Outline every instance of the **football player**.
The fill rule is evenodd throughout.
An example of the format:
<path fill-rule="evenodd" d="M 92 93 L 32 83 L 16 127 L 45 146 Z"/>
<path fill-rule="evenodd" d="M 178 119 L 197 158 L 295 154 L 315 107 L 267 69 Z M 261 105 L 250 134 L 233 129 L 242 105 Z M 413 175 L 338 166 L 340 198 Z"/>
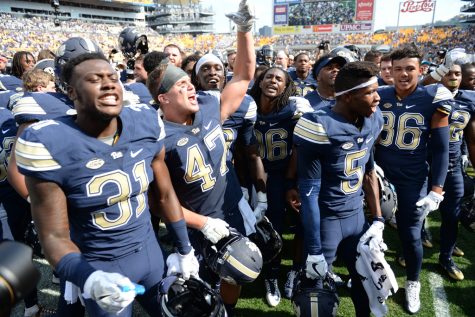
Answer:
<path fill-rule="evenodd" d="M 175 44 L 169 44 L 164 47 L 164 48 L 163 52 L 168 56 L 170 63 L 171 63 L 178 67 L 181 67 L 182 62 L 184 54 L 179 46 Z"/>
<path fill-rule="evenodd" d="M 398 211 L 396 215 L 398 233 L 402 244 L 404 257 L 406 262 L 406 307 L 409 312 L 416 313 L 420 308 L 419 294 L 420 290 L 419 274 L 421 269 L 423 252 L 421 240 L 421 230 L 423 221 L 429 212 L 436 210 L 443 199 L 443 187 L 448 167 L 448 149 L 449 137 L 448 116 L 451 111 L 452 94 L 443 85 L 436 85 L 425 87 L 418 85 L 421 57 L 416 49 L 412 45 L 397 49 L 391 53 L 394 86 L 381 86 L 378 91 L 381 97 L 380 107 L 384 120 L 384 124 L 380 139 L 376 147 L 375 160 L 384 171 L 387 178 L 395 186 L 398 198 Z M 430 192 L 427 189 L 428 175 L 427 152 L 429 137 L 431 141 L 432 156 Z"/>
<path fill-rule="evenodd" d="M 294 139 L 297 155 L 297 171 L 301 205 L 300 211 L 304 232 L 305 249 L 307 253 L 305 273 L 308 278 L 324 278 L 328 269 L 335 259 L 338 249 L 338 257 L 344 260 L 352 278 L 351 297 L 355 308 L 356 316 L 369 316 L 370 312 L 368 298 L 355 267 L 357 243 L 373 238 L 378 242 L 382 242 L 384 223 L 380 210 L 378 182 L 374 168 L 373 147 L 381 131 L 383 120 L 378 104 L 380 99 L 377 90 L 377 80 L 378 68 L 371 62 L 352 62 L 342 67 L 335 80 L 335 89 L 336 103 L 333 107 L 328 106 L 314 112 L 303 115 L 296 125 L 294 132 Z M 363 188 L 370 211 L 373 216 L 373 221 L 369 229 L 365 218 L 362 203 Z"/>
<path fill-rule="evenodd" d="M 254 19 L 250 13 L 246 0 L 241 0 L 238 12 L 228 15 L 237 25 L 237 53 L 233 78 L 225 87 L 221 93 L 212 91 L 197 94 L 191 80 L 183 70 L 170 63 L 162 64 L 149 74 L 148 87 L 154 99 L 158 103 L 163 114 L 165 132 L 166 162 L 179 200 L 183 207 L 187 225 L 191 228 L 190 239 L 199 251 L 205 238 L 214 244 L 230 234 L 228 227 L 233 227 L 243 234 L 254 230 L 253 225 L 246 230 L 244 218 L 256 220 L 249 206 L 247 211 L 243 210 L 245 206 L 238 180 L 234 173 L 230 173 L 226 161 L 227 151 L 221 124 L 238 109 L 245 95 L 249 83 L 253 76 L 255 65 L 254 43 L 251 32 Z M 240 286 L 221 282 L 221 293 L 228 315 L 232 315 L 240 293 Z M 209 274 L 202 277 L 209 280 L 217 277 Z"/>
<path fill-rule="evenodd" d="M 464 194 L 464 182 L 462 172 L 463 168 L 461 154 L 461 149 L 464 136 L 468 147 L 467 148 L 473 150 L 475 139 L 475 92 L 468 90 L 458 90 L 462 80 L 462 67 L 456 63 L 449 70 L 449 72 L 442 78 L 441 83 L 448 89 L 449 89 L 454 97 L 453 109 L 449 119 L 450 128 L 449 145 L 449 167 L 446 179 L 444 185 L 444 199 L 441 203 L 439 208 L 442 217 L 440 231 L 440 248 L 439 263 L 452 279 L 457 280 L 463 280 L 464 276 L 462 272 L 454 262 L 451 255 L 453 254 L 458 232 L 458 221 L 461 209 L 461 205 Z M 475 162 L 474 152 L 469 154 L 470 159 Z"/>
<path fill-rule="evenodd" d="M 164 159 L 165 154 L 163 125 L 155 110 L 145 105 L 122 107 L 123 91 L 117 74 L 102 53 L 86 53 L 73 58 L 62 67 L 62 79 L 68 88 L 68 95 L 75 105 L 78 115 L 39 122 L 27 128 L 17 140 L 15 152 L 19 169 L 26 177 L 26 181 L 31 200 L 33 218 L 37 227 L 46 258 L 61 277 L 79 287 L 83 294 L 87 312 L 92 316 L 132 316 L 132 308 L 130 304 L 141 291 L 137 284 L 143 284 L 144 294 L 137 299 L 151 315 L 160 310 L 157 300 L 158 284 L 162 278 L 164 267 L 162 252 L 153 233 L 146 194 L 150 181 L 160 199 L 161 215 L 176 238 L 177 252 L 170 255 L 166 263 L 185 276 L 197 275 L 198 264 L 188 238 L 182 212 L 171 183 Z"/>
<path fill-rule="evenodd" d="M 475 90 L 475 64 L 473 63 L 467 63 L 462 65 L 462 81 L 460 87 L 460 89 L 469 90 Z"/>
<path fill-rule="evenodd" d="M 296 95 L 303 97 L 308 93 L 315 90 L 317 84 L 315 80 L 312 75 L 310 61 L 308 53 L 303 52 L 296 55 L 294 65 L 295 69 L 288 71 L 297 88 Z"/>
<path fill-rule="evenodd" d="M 267 185 L 268 207 L 265 214 L 272 224 L 275 230 L 281 235 L 284 227 L 286 205 L 285 198 L 285 175 L 292 152 L 292 139 L 294 127 L 302 113 L 313 111 L 307 100 L 301 97 L 290 97 L 295 94 L 296 88 L 289 74 L 280 67 L 271 67 L 263 72 L 257 79 L 251 89 L 250 94 L 257 104 L 257 121 L 254 128 L 265 170 L 267 174 Z M 273 307 L 278 305 L 281 299 L 281 295 L 278 286 L 278 279 L 280 268 L 281 256 L 276 256 L 265 268 L 265 277 L 266 299 L 269 305 Z M 300 261 L 294 261 L 294 266 L 289 274 L 294 275 Z M 285 294 L 287 298 L 291 294 Z"/>
<path fill-rule="evenodd" d="M 317 86 L 315 90 L 305 95 L 305 97 L 310 103 L 313 109 L 316 110 L 326 106 L 335 104 L 335 92 L 334 87 L 335 79 L 339 71 L 347 62 L 347 61 L 344 57 L 340 56 L 333 57 L 329 55 L 324 55 L 316 61 L 312 69 L 312 75 L 315 79 L 317 83 Z"/>

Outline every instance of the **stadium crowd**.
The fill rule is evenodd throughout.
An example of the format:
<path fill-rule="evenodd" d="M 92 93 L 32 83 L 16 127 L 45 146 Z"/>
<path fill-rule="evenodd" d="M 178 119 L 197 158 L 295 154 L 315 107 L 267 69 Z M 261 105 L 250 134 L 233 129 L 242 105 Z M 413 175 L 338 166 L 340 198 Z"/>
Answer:
<path fill-rule="evenodd" d="M 398 263 L 405 268 L 405 309 L 412 314 L 419 312 L 423 247 L 434 247 L 424 225 L 427 215 L 438 209 L 441 214 L 439 265 L 452 281 L 463 281 L 464 275 L 457 262 L 464 253 L 456 244 L 460 218 L 469 229 L 475 223 L 473 189 L 465 191 L 466 171 L 475 161 L 475 64 L 468 53 L 473 53 L 473 27 L 406 29 L 375 34 L 297 35 L 252 38 L 253 19 L 246 1 L 241 0 L 238 11 L 227 16 L 237 25 L 237 34 L 158 35 L 148 28 L 103 25 L 81 21 L 62 22 L 60 27 L 46 19 L 1 14 L 0 39 L 0 177 L 0 240 L 25 240 L 25 231 L 32 233 L 36 252 L 48 260 L 61 287 L 57 308 L 46 309 L 39 304 L 36 288 L 26 294 L 24 316 L 131 316 L 135 299 L 153 317 L 159 310 L 163 316 L 234 316 L 242 285 L 254 282 L 262 274 L 267 304 L 275 308 L 284 296 L 292 300 L 297 316 L 311 316 L 317 291 L 319 316 L 336 316 L 338 305 L 337 286 L 344 284 L 332 267 L 337 256 L 349 271 L 351 299 L 357 316 L 384 316 L 389 312 L 385 301 L 399 289 L 395 275 L 385 259 L 384 226 L 395 226 L 400 241 Z M 292 6 L 298 24 L 343 23 L 348 19 L 335 1 Z M 282 234 L 288 229 L 287 214 L 296 227 L 292 242 L 292 265 L 282 282 Z M 317 17 L 307 14 L 316 7 L 332 14 Z M 308 46 L 308 51 L 288 49 L 294 45 Z M 37 57 L 46 50 L 55 52 L 46 58 Z"/>

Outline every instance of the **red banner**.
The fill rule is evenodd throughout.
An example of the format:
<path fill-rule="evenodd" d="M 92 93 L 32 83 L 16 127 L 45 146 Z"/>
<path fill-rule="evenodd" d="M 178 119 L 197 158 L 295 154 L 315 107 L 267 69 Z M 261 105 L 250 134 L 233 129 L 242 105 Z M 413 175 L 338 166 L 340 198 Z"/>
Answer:
<path fill-rule="evenodd" d="M 371 21 L 373 20 L 374 0 L 356 0 L 356 10 L 355 21 Z"/>
<path fill-rule="evenodd" d="M 407 0 L 409 1 L 401 2 L 401 8 L 400 12 L 403 13 L 409 12 L 410 13 L 422 11 L 423 12 L 430 12 L 434 9 L 435 3 L 435 1 L 427 0 L 419 1 L 415 1 Z"/>
<path fill-rule="evenodd" d="M 331 33 L 333 30 L 333 25 L 329 24 L 331 25 L 314 25 L 312 29 L 313 29 L 313 32 L 322 32 Z"/>

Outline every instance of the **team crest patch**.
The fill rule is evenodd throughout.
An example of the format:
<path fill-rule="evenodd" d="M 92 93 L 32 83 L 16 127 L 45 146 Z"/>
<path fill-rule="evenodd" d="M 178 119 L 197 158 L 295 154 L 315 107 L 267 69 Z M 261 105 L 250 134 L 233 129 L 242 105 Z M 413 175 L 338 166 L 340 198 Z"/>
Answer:
<path fill-rule="evenodd" d="M 187 144 L 189 140 L 187 139 L 189 138 L 183 138 L 181 139 L 177 142 L 177 146 L 183 146 Z"/>
<path fill-rule="evenodd" d="M 105 161 L 103 159 L 97 158 L 93 158 L 95 159 L 90 160 L 86 165 L 87 168 L 95 170 L 96 169 L 98 169 L 104 165 Z"/>
<path fill-rule="evenodd" d="M 392 104 L 390 103 L 386 103 L 382 106 L 387 109 L 388 109 L 392 107 Z"/>
<path fill-rule="evenodd" d="M 341 147 L 346 150 L 347 150 L 353 147 L 353 143 L 351 142 L 348 142 L 344 143 Z"/>

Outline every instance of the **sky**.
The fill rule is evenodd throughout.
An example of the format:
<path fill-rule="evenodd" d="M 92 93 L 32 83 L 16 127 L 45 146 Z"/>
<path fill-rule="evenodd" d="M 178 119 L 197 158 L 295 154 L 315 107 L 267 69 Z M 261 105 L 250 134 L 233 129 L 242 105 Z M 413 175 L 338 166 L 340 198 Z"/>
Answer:
<path fill-rule="evenodd" d="M 383 29 L 387 26 L 397 26 L 398 7 L 400 0 L 375 0 L 376 10 L 375 8 L 374 30 Z M 215 13 L 215 28 L 216 32 L 229 32 L 229 20 L 223 15 L 226 13 L 236 11 L 240 0 L 202 0 L 203 5 L 208 6 L 212 6 Z M 273 6 L 274 0 L 248 0 L 248 2 L 255 12 L 257 18 L 257 29 L 265 25 L 272 26 L 273 18 Z M 447 20 L 460 13 L 460 9 L 463 5 L 469 3 L 459 0 L 436 0 L 435 21 L 440 20 Z M 401 14 L 400 19 L 400 26 L 406 26 L 422 24 L 431 22 L 432 17 L 432 13 L 426 13 L 421 15 L 413 14 Z"/>

